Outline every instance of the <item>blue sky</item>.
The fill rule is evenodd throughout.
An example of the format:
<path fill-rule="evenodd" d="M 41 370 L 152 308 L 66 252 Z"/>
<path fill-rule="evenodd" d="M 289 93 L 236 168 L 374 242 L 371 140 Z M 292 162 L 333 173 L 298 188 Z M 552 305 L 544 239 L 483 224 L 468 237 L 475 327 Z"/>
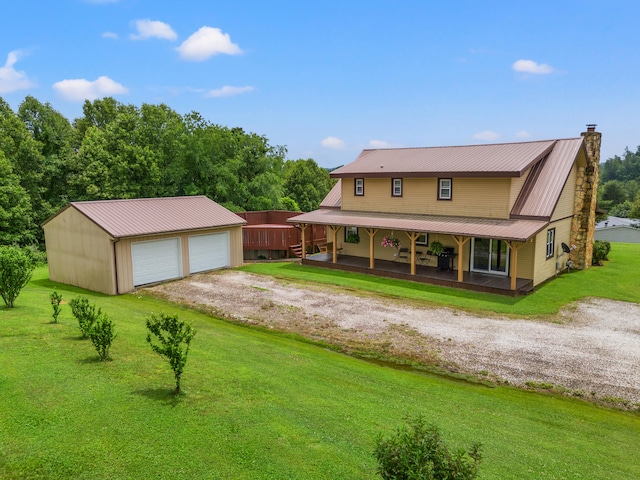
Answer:
<path fill-rule="evenodd" d="M 164 103 L 182 114 L 195 110 L 211 122 L 265 135 L 273 145 L 287 145 L 289 159 L 314 158 L 321 166 L 334 167 L 353 161 L 364 147 L 413 147 L 508 142 L 579 136 L 587 123 L 596 123 L 603 134 L 602 160 L 640 146 L 640 41 L 637 31 L 640 4 L 637 0 L 439 1 L 241 1 L 232 2 L 143 0 L 20 0 L 2 3 L 0 19 L 0 94 L 15 110 L 27 94 L 48 103 L 71 120 L 82 115 L 82 100 L 112 96 L 124 104 Z"/>

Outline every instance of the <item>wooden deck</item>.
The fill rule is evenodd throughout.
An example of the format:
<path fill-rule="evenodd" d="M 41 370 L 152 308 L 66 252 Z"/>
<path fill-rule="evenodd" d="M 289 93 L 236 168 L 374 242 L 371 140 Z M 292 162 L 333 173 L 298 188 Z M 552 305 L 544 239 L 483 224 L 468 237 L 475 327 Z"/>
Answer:
<path fill-rule="evenodd" d="M 442 271 L 433 266 L 416 265 L 416 275 L 410 275 L 410 263 L 403 261 L 394 261 L 376 260 L 374 269 L 369 269 L 369 258 L 344 255 L 338 255 L 336 265 L 332 261 L 332 254 L 319 253 L 312 255 L 308 255 L 302 264 L 327 268 L 400 279 L 444 286 L 512 296 L 528 293 L 533 290 L 533 282 L 529 279 L 517 278 L 515 291 L 510 289 L 510 278 L 505 276 L 492 275 L 475 272 L 464 272 L 462 284 L 457 281 L 457 270 Z"/>

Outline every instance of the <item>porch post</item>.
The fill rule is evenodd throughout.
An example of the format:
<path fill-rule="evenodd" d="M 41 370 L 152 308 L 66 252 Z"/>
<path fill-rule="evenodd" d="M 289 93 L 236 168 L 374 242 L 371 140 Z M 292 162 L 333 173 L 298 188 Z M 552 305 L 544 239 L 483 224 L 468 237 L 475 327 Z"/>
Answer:
<path fill-rule="evenodd" d="M 332 259 L 334 264 L 338 263 L 337 262 L 337 250 L 338 232 L 343 228 L 340 226 L 335 225 L 331 227 L 334 233 L 333 246 L 333 257 Z"/>
<path fill-rule="evenodd" d="M 509 271 L 510 279 L 510 290 L 516 290 L 517 274 L 518 250 L 526 244 L 524 242 L 506 241 L 505 242 L 511 249 L 513 254 L 510 263 L 510 273 Z"/>
<path fill-rule="evenodd" d="M 405 232 L 406 234 L 409 238 L 411 242 L 411 248 L 410 246 L 411 256 L 411 260 L 410 273 L 411 275 L 415 275 L 416 268 L 415 255 L 415 243 L 420 234 L 419 232 Z"/>
<path fill-rule="evenodd" d="M 466 243 L 472 238 L 470 237 L 454 235 L 453 237 L 456 242 L 458 246 L 458 257 L 457 261 L 458 277 L 457 281 L 461 283 L 463 280 L 464 275 L 463 268 L 463 248 Z"/>
<path fill-rule="evenodd" d="M 308 225 L 309 224 L 300 224 L 301 232 L 301 248 L 302 246 L 301 258 L 304 260 L 306 257 L 306 245 L 305 232 Z"/>
<path fill-rule="evenodd" d="M 378 231 L 378 229 L 371 228 L 367 228 L 366 230 L 369 236 L 370 242 L 369 241 L 370 253 L 369 251 L 370 257 L 370 269 L 374 269 L 374 238 Z"/>

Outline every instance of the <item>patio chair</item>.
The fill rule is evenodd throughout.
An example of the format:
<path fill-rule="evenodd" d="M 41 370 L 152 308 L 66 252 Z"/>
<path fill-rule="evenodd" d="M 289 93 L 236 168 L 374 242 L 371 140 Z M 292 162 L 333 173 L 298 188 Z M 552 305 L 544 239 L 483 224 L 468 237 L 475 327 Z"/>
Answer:
<path fill-rule="evenodd" d="M 398 261 L 401 259 L 403 259 L 408 260 L 409 256 L 409 248 L 404 248 L 404 247 L 399 249 L 395 259 L 394 260 L 394 261 Z"/>
<path fill-rule="evenodd" d="M 430 257 L 428 253 L 429 252 L 421 252 L 418 258 L 418 262 L 420 265 L 427 266 L 429 263 Z"/>

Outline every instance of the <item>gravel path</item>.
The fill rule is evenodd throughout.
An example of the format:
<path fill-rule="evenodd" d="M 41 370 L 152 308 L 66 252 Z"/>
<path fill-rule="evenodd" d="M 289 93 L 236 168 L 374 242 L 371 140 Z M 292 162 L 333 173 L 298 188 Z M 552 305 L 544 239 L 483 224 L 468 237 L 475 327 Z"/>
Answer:
<path fill-rule="evenodd" d="M 346 351 L 363 350 L 380 350 L 387 354 L 438 363 L 454 370 L 498 378 L 517 385 L 534 382 L 556 385 L 572 394 L 596 399 L 621 398 L 637 404 L 640 400 L 640 305 L 601 299 L 588 299 L 571 306 L 551 320 L 521 319 L 481 316 L 446 308 L 423 307 L 375 296 L 349 294 L 335 287 L 304 287 L 268 277 L 230 270 L 198 275 L 147 289 L 171 300 L 208 309 L 226 318 L 299 333 L 308 337 L 344 346 Z"/>

